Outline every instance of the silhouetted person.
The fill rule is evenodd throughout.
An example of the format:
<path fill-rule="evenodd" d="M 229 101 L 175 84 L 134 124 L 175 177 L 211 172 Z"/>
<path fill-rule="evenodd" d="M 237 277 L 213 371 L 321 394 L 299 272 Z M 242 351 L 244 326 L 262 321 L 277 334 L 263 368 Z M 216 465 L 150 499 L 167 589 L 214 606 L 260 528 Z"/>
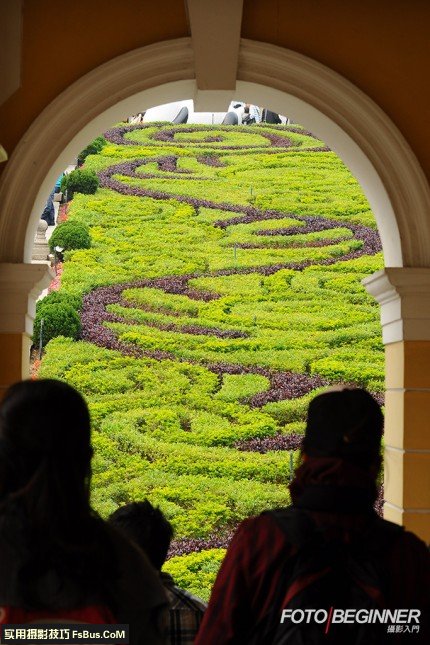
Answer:
<path fill-rule="evenodd" d="M 89 505 L 92 450 L 90 440 L 90 419 L 87 405 L 79 393 L 63 382 L 48 379 L 21 382 L 10 387 L 0 405 L 0 624 L 43 622 L 126 623 L 130 624 L 130 643 L 137 645 L 165 643 L 162 621 L 167 619 L 165 595 L 156 573 L 143 555 L 118 532 L 100 519 Z"/>
<path fill-rule="evenodd" d="M 395 643 L 407 632 L 414 643 L 429 642 L 424 634 L 426 613 L 429 607 L 430 557 L 426 545 L 413 534 L 378 517 L 373 509 L 377 494 L 377 479 L 381 462 L 380 453 L 383 419 L 380 407 L 370 394 L 360 389 L 345 389 L 321 394 L 311 401 L 308 412 L 306 432 L 302 444 L 302 461 L 290 486 L 292 507 L 267 512 L 242 522 L 233 538 L 219 572 L 195 645 L 298 643 L 305 645 L 320 643 L 354 644 Z M 376 614 L 384 610 L 408 610 L 406 616 Z M 348 609 L 354 612 L 346 616 L 341 612 Z"/>
<path fill-rule="evenodd" d="M 142 502 L 134 502 L 120 508 L 110 516 L 109 522 L 122 531 L 145 552 L 152 564 L 159 572 L 169 600 L 170 620 L 170 642 L 174 645 L 192 644 L 200 625 L 206 606 L 201 600 L 188 592 L 175 586 L 173 579 L 169 574 L 160 571 L 166 559 L 173 533 L 172 527 L 159 508 L 155 508 L 146 500 Z"/>
<path fill-rule="evenodd" d="M 55 225 L 55 208 L 53 203 L 54 195 L 54 190 L 50 194 L 48 198 L 44 209 L 41 216 L 41 219 L 46 221 L 49 227 Z"/>

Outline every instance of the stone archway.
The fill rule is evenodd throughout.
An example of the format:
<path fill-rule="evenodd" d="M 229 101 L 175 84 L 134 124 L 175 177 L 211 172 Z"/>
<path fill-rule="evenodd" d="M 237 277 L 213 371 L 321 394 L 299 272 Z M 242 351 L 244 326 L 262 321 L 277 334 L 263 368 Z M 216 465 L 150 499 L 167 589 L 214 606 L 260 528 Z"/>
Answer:
<path fill-rule="evenodd" d="M 38 214 L 51 185 L 68 160 L 93 138 L 117 120 L 135 110 L 184 98 L 196 98 L 197 102 L 205 100 L 205 94 L 223 110 L 228 99 L 238 95 L 268 104 L 272 109 L 299 117 L 298 121 L 319 135 L 343 160 L 359 181 L 373 209 L 382 239 L 386 266 L 407 266 L 424 267 L 430 265 L 430 227 L 427 216 L 430 209 L 430 189 L 416 158 L 399 131 L 375 103 L 345 79 L 319 63 L 297 53 L 271 45 L 244 40 L 240 43 L 236 91 L 201 91 L 196 86 L 191 39 L 184 38 L 173 41 L 167 41 L 132 51 L 108 62 L 87 74 L 61 94 L 41 113 L 18 145 L 3 174 L 0 187 L 0 260 L 8 262 L 28 262 Z"/>
<path fill-rule="evenodd" d="M 21 368 L 23 340 L 29 334 L 34 296 L 43 279 L 40 266 L 28 264 L 39 213 L 51 186 L 68 161 L 93 138 L 122 116 L 154 105 L 185 98 L 195 98 L 198 106 L 210 100 L 218 102 L 213 109 L 223 109 L 227 101 L 234 96 L 264 104 L 278 112 L 291 115 L 326 141 L 348 166 L 359 181 L 373 209 L 382 239 L 386 266 L 391 268 L 368 280 L 368 288 L 382 304 L 382 322 L 387 351 L 387 421 L 386 444 L 387 470 L 391 474 L 386 489 L 386 513 L 390 518 L 402 522 L 430 540 L 430 459 L 429 440 L 420 429 L 429 417 L 430 404 L 430 316 L 430 189 L 419 164 L 404 138 L 387 116 L 361 91 L 328 68 L 297 53 L 266 44 L 242 40 L 239 49 L 236 91 L 197 90 L 191 39 L 185 38 L 159 43 L 127 53 L 95 69 L 72 85 L 49 105 L 32 125 L 17 147 L 3 174 L 0 189 L 0 278 L 2 294 L 0 329 L 1 342 L 11 359 L 0 376 L 2 385 L 16 379 Z"/>

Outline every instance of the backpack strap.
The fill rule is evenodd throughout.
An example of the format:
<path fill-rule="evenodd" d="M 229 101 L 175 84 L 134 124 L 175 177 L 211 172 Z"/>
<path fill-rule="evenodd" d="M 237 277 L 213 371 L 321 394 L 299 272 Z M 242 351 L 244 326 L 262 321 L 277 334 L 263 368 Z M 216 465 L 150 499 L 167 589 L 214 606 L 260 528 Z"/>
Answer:
<path fill-rule="evenodd" d="M 286 591 L 281 589 L 276 595 L 276 602 L 287 604 L 299 593 L 322 577 L 331 570 L 343 569 L 346 559 L 353 570 L 354 555 L 360 559 L 373 561 L 376 565 L 375 576 L 382 579 L 386 577 L 381 567 L 381 554 L 387 552 L 404 531 L 403 527 L 382 519 L 375 514 L 371 516 L 369 524 L 360 539 L 348 544 L 340 539 L 328 538 L 326 526 L 318 526 L 310 514 L 303 509 L 292 506 L 285 508 L 281 508 L 264 512 L 272 517 L 283 531 L 289 544 L 293 545 L 294 551 L 284 564 L 284 571 L 291 569 L 292 576 L 291 583 L 286 596 L 280 595 Z M 368 595 L 373 596 L 378 590 L 370 584 L 366 585 L 355 572 L 351 571 L 356 583 L 364 589 Z M 375 597 L 375 601 L 380 600 L 380 592 Z"/>
<path fill-rule="evenodd" d="M 268 515 L 274 519 L 286 536 L 289 543 L 300 549 L 314 540 L 316 532 L 321 533 L 311 515 L 305 511 L 292 506 L 266 511 L 261 515 Z"/>
<path fill-rule="evenodd" d="M 281 572 L 278 584 L 274 591 L 270 609 L 257 623 L 247 638 L 247 645 L 260 645 L 264 643 L 272 643 L 279 625 L 279 609 L 285 605 L 284 601 L 288 584 L 293 572 L 298 552 L 306 545 L 313 544 L 314 534 L 317 529 L 315 522 L 309 514 L 293 507 L 286 507 L 263 512 L 262 516 L 269 516 L 273 518 L 285 534 L 287 543 L 294 546 L 294 551 L 289 553 L 281 565 Z M 295 590 L 294 595 L 299 592 Z"/>
<path fill-rule="evenodd" d="M 273 518 L 285 534 L 289 543 L 293 545 L 298 549 L 309 546 L 315 542 L 319 542 L 325 539 L 326 528 L 318 526 L 310 514 L 304 509 L 292 506 L 288 507 L 275 509 L 263 512 L 262 515 L 268 515 Z M 365 545 L 371 552 L 389 548 L 400 536 L 404 531 L 404 527 L 380 518 L 376 513 L 372 513 L 369 524 L 364 533 L 360 538 L 360 543 Z"/>

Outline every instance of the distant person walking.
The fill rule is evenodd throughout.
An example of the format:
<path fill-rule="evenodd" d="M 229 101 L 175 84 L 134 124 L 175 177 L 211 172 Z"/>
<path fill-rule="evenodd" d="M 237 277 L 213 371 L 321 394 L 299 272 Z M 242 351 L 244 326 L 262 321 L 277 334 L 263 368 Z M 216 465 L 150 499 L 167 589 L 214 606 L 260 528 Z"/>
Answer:
<path fill-rule="evenodd" d="M 380 456 L 383 419 L 379 405 L 366 391 L 359 389 L 345 389 L 320 394 L 309 405 L 306 431 L 302 445 L 302 461 L 290 486 L 292 506 L 248 519 L 241 523 L 229 547 L 215 583 L 209 605 L 196 641 L 196 645 L 244 644 L 249 645 L 336 643 L 340 645 L 396 643 L 409 634 L 413 643 L 429 643 L 427 622 L 430 603 L 430 556 L 426 545 L 412 533 L 379 518 L 373 509 L 377 494 L 377 481 L 381 460 Z"/>
<path fill-rule="evenodd" d="M 48 226 L 52 226 L 55 225 L 55 209 L 53 201 L 54 197 L 54 189 L 50 194 L 47 201 L 44 209 L 42 213 L 41 218 L 47 222 Z"/>
<path fill-rule="evenodd" d="M 170 644 L 175 645 L 192 645 L 202 620 L 206 605 L 203 601 L 184 590 L 176 586 L 171 575 L 160 571 L 166 559 L 173 533 L 172 527 L 162 513 L 159 508 L 154 508 L 148 500 L 129 504 L 120 508 L 110 516 L 109 521 L 113 526 L 122 531 L 136 544 L 142 548 L 155 568 L 159 572 L 169 600 L 170 622 Z"/>

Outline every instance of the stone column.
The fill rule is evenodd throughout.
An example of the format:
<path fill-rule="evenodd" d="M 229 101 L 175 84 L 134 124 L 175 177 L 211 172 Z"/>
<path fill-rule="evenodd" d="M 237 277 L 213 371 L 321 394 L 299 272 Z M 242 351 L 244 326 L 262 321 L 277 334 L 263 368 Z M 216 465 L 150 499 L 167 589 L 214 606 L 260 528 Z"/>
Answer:
<path fill-rule="evenodd" d="M 46 232 L 48 228 L 48 225 L 46 221 L 42 219 L 40 219 L 37 229 L 33 247 L 32 257 L 32 261 L 41 262 L 47 262 L 49 253 L 50 253 L 49 248 L 48 242 L 46 238 Z"/>
<path fill-rule="evenodd" d="M 381 320 L 386 359 L 386 401 L 384 481 L 385 487 L 384 518 L 401 524 L 430 543 L 430 268 L 387 268 L 365 279 L 363 283 L 370 294 L 374 296 L 381 306 Z"/>
<path fill-rule="evenodd" d="M 29 376 L 29 353 L 35 313 L 35 306 L 37 298 L 43 289 L 47 287 L 54 276 L 46 264 L 24 264 L 0 263 L 0 398 L 9 385 Z"/>

